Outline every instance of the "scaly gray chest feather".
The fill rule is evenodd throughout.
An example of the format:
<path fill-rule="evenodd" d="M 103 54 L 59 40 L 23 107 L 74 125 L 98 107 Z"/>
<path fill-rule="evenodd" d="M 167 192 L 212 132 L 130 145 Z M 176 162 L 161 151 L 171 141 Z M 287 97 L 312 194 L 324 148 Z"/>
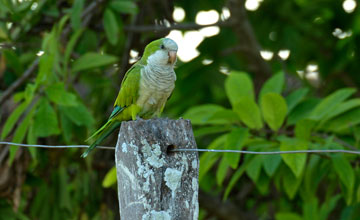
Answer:
<path fill-rule="evenodd" d="M 137 103 L 137 105 L 141 107 L 140 117 L 149 118 L 160 114 L 168 98 L 171 94 L 175 86 L 176 75 L 172 68 L 170 69 L 153 68 L 145 67 L 141 72 L 140 86 L 139 93 L 139 97 Z"/>

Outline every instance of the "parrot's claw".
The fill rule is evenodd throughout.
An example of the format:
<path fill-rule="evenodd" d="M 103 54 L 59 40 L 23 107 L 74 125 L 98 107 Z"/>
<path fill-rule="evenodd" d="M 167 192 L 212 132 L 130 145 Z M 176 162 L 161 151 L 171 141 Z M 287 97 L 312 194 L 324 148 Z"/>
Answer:
<path fill-rule="evenodd" d="M 142 121 L 145 120 L 140 117 L 140 116 L 136 116 L 136 121 L 139 121 L 137 120 Z"/>

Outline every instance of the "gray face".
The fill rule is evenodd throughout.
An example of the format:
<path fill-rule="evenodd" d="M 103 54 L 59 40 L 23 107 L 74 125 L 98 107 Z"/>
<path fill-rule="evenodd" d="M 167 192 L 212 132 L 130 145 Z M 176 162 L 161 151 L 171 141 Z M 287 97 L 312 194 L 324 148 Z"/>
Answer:
<path fill-rule="evenodd" d="M 165 38 L 162 42 L 162 43 L 160 47 L 156 52 L 149 56 L 147 61 L 148 63 L 152 63 L 157 65 L 170 66 L 174 66 L 176 62 L 176 56 L 178 48 L 177 44 L 172 40 L 168 38 Z"/>
<path fill-rule="evenodd" d="M 169 38 L 165 38 L 163 42 L 163 44 L 166 50 L 171 51 L 176 51 L 178 50 L 178 46 L 177 46 L 176 42 Z"/>

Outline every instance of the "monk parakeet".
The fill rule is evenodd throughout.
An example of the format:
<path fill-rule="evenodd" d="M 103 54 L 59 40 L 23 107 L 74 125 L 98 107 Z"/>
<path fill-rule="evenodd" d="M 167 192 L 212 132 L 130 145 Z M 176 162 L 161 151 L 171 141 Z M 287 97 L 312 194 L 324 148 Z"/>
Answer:
<path fill-rule="evenodd" d="M 113 111 L 110 116 L 107 122 L 88 139 L 94 140 L 88 149 L 81 156 L 86 157 L 90 152 L 117 128 L 119 127 L 122 121 L 135 120 L 139 117 L 144 119 L 148 119 L 157 116 L 159 117 L 164 108 L 166 102 L 173 90 L 175 86 L 176 75 L 173 69 L 176 61 L 176 55 L 178 48 L 177 44 L 172 40 L 168 38 L 161 38 L 148 44 L 145 48 L 142 58 L 137 62 L 127 71 L 121 84 L 121 87 L 115 102 Z"/>

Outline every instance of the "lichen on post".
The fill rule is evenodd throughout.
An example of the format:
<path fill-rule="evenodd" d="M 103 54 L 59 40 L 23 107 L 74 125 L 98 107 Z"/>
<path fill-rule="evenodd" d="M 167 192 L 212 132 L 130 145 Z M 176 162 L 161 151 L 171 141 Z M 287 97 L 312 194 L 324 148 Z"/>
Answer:
<path fill-rule="evenodd" d="M 159 219 L 163 220 L 178 219 L 198 219 L 199 206 L 198 203 L 198 179 L 199 161 L 197 152 L 172 152 L 168 149 L 179 148 L 197 148 L 190 121 L 181 119 L 177 120 L 162 119 L 140 120 L 135 121 L 123 122 L 119 134 L 116 150 L 116 163 L 118 186 L 118 191 L 120 214 L 122 220 L 148 220 Z"/>

